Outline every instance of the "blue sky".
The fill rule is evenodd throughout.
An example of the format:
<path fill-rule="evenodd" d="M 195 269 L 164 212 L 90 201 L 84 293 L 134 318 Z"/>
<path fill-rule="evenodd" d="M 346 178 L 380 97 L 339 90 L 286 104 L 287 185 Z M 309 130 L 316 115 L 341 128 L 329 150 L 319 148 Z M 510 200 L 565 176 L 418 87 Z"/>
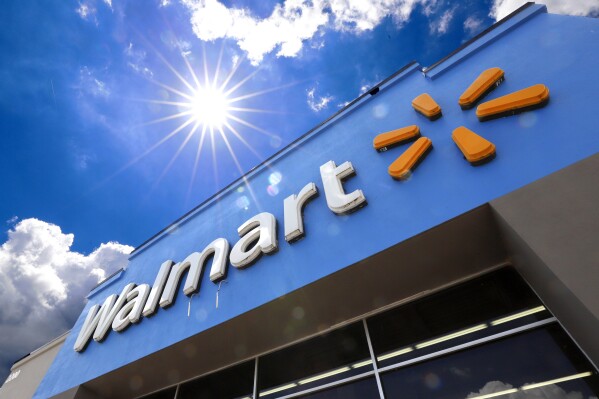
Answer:
<path fill-rule="evenodd" d="M 523 3 L 516 0 L 459 1 L 427 0 L 382 0 L 366 2 L 351 0 L 236 1 L 219 3 L 215 0 L 82 0 L 58 2 L 6 2 L 0 18 L 0 122 L 1 129 L 0 174 L 4 188 L 0 193 L 1 248 L 0 259 L 0 379 L 4 379 L 12 362 L 70 327 L 80 312 L 84 296 L 95 283 L 125 263 L 128 251 L 322 121 L 369 88 L 414 59 L 424 66 L 430 65 Z M 215 82 L 227 96 L 229 111 L 221 132 L 217 122 L 210 120 L 195 103 L 210 107 L 222 100 L 197 98 L 197 93 Z M 579 15 L 598 15 L 598 0 L 574 2 L 550 0 L 549 11 Z"/>

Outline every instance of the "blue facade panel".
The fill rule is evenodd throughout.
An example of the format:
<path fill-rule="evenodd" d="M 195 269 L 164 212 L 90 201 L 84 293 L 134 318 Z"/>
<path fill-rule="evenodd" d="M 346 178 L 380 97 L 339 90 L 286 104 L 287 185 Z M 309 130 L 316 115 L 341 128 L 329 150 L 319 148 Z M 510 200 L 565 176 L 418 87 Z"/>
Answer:
<path fill-rule="evenodd" d="M 599 151 L 599 80 L 596 75 L 599 62 L 599 19 L 548 15 L 542 6 L 532 6 L 493 30 L 493 40 L 478 39 L 475 52 L 469 47 L 423 75 L 418 65 L 412 66 L 386 84 L 377 95 L 367 97 L 269 163 L 250 173 L 245 181 L 230 188 L 136 253 L 121 276 L 90 297 L 87 305 L 35 395 L 39 398 L 50 397 L 190 337 L 333 273 L 593 154 Z M 220 287 L 218 309 L 216 303 L 217 286 L 204 275 L 199 293 L 190 299 L 180 289 L 174 304 L 120 333 L 111 331 L 102 343 L 92 342 L 79 354 L 72 348 L 90 307 L 102 303 L 109 294 L 118 294 L 127 283 L 152 284 L 164 260 L 180 261 L 193 252 L 200 251 L 216 238 L 223 237 L 233 245 L 238 241 L 237 227 L 259 212 L 271 212 L 278 221 L 279 252 L 263 257 L 247 269 L 239 270 L 229 266 L 226 282 Z M 497 66 L 505 71 L 506 80 L 487 99 L 494 98 L 541 82 L 550 89 L 550 102 L 546 107 L 531 112 L 480 123 L 473 110 L 462 111 L 456 101 L 462 92 L 482 70 Z M 388 165 L 406 149 L 407 144 L 379 154 L 371 147 L 375 134 L 413 124 L 419 125 L 423 136 L 431 138 L 434 148 L 408 181 L 395 181 L 387 173 Z M 351 160 L 358 174 L 345 182 L 345 192 L 362 189 L 368 202 L 367 206 L 349 215 L 339 216 L 328 210 L 318 167 L 330 160 L 338 164 Z M 307 237 L 291 245 L 283 240 L 283 200 L 310 182 L 315 182 L 321 195 L 306 205 L 304 216 Z M 490 163 L 475 168 L 466 162 L 451 138 L 452 129 L 463 125 L 493 142 L 497 149 L 497 157 Z M 411 105 L 412 99 L 423 92 L 429 93 L 444 110 L 440 120 L 430 121 L 415 112 Z M 273 172 L 281 175 L 277 196 L 266 191 Z M 399 258 L 396 267 L 410 269 Z M 454 63 L 456 57 L 468 57 Z"/>

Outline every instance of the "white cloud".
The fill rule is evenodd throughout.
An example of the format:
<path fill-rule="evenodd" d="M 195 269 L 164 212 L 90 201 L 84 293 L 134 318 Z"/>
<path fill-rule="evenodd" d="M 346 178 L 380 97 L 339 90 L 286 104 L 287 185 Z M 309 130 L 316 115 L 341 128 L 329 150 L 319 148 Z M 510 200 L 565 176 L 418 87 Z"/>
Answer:
<path fill-rule="evenodd" d="M 281 4 L 276 4 L 270 16 L 263 18 L 254 17 L 251 11 L 245 8 L 228 7 L 216 0 L 181 0 L 191 13 L 191 22 L 194 32 L 199 39 L 206 41 L 227 38 L 236 40 L 239 47 L 246 52 L 253 65 L 259 64 L 266 54 L 276 51 L 276 56 L 294 57 L 299 54 L 305 42 L 311 40 L 318 34 L 318 41 L 310 46 L 318 49 L 323 47 L 322 33 L 323 29 L 330 28 L 340 31 L 345 31 L 357 34 L 374 29 L 385 17 L 391 17 L 399 26 L 407 21 L 416 5 L 426 5 L 422 12 L 431 11 L 431 5 L 436 4 L 438 0 L 286 0 Z"/>
<path fill-rule="evenodd" d="M 87 21 L 92 22 L 97 26 L 98 25 L 97 12 L 97 0 L 78 0 L 78 6 L 75 11 L 82 19 Z M 113 11 L 112 4 L 112 0 L 101 0 L 105 5 Z"/>
<path fill-rule="evenodd" d="M 431 21 L 429 27 L 431 34 L 443 35 L 448 31 L 449 25 L 453 18 L 457 7 L 452 8 L 447 10 L 443 13 L 439 19 L 435 21 Z"/>
<path fill-rule="evenodd" d="M 482 24 L 482 20 L 478 19 L 474 17 L 470 16 L 465 20 L 463 25 L 464 29 L 464 31 L 468 33 L 469 35 L 473 35 L 478 33 Z"/>
<path fill-rule="evenodd" d="M 15 215 L 16 216 L 13 216 L 7 220 L 6 219 L 6 224 L 12 225 L 13 224 L 17 222 L 19 218 L 19 217 Z"/>
<path fill-rule="evenodd" d="M 75 11 L 82 19 L 87 20 L 93 19 L 96 23 L 97 22 L 95 19 L 96 9 L 92 3 L 86 2 L 79 2 L 79 6 L 78 7 Z"/>
<path fill-rule="evenodd" d="M 314 112 L 318 112 L 328 107 L 329 103 L 335 98 L 329 95 L 321 96 L 320 97 L 316 96 L 316 87 L 307 90 L 307 104 Z"/>
<path fill-rule="evenodd" d="M 595 15 L 599 13 L 599 0 L 538 0 L 535 2 L 547 5 L 548 11 L 552 13 L 582 16 Z M 489 15 L 497 20 L 500 20 L 527 2 L 527 0 L 494 0 L 491 10 Z"/>
<path fill-rule="evenodd" d="M 228 37 L 236 40 L 240 48 L 247 52 L 249 60 L 255 65 L 263 59 L 264 55 L 278 49 L 276 56 L 292 57 L 297 55 L 302 48 L 304 41 L 313 37 L 320 27 L 326 24 L 328 16 L 323 9 L 323 2 L 316 0 L 312 3 L 301 0 L 287 0 L 283 5 L 277 4 L 269 17 L 262 19 L 254 17 L 248 9 L 229 8 L 215 0 L 183 0 L 184 4 L 192 11 L 191 21 L 194 32 L 199 39 L 207 41 Z"/>
<path fill-rule="evenodd" d="M 95 161 L 96 157 L 92 154 L 85 153 L 81 151 L 76 149 L 73 153 L 74 163 L 75 168 L 82 171 L 87 169 L 90 163 Z"/>
<path fill-rule="evenodd" d="M 146 52 L 143 50 L 135 48 L 131 41 L 128 46 L 125 48 L 124 53 L 128 58 L 127 65 L 136 72 L 147 77 L 153 77 L 153 73 L 151 69 L 148 68 L 145 62 L 146 56 Z"/>
<path fill-rule="evenodd" d="M 88 256 L 71 250 L 74 238 L 74 234 L 64 234 L 58 226 L 33 218 L 22 220 L 8 232 L 8 239 L 0 248 L 0 340 L 0 374 L 6 373 L 9 365 L 20 357 L 36 348 L 70 328 L 79 314 L 84 304 L 84 298 L 97 283 L 113 272 L 126 265 L 129 253 L 134 249 L 129 246 L 111 242 L 101 245 Z"/>
<path fill-rule="evenodd" d="M 581 392 L 575 391 L 567 392 L 555 384 L 551 384 L 538 388 L 525 391 L 519 390 L 515 392 L 498 396 L 496 398 L 509 399 L 585 399 Z M 483 386 L 478 392 L 470 393 L 465 399 L 473 398 L 489 394 L 510 390 L 515 388 L 510 384 L 499 381 L 490 381 Z M 590 397 L 587 399 L 597 399 L 594 397 Z"/>
<path fill-rule="evenodd" d="M 359 33 L 374 29 L 385 17 L 392 17 L 396 23 L 400 25 L 406 22 L 417 4 L 431 4 L 436 3 L 436 0 L 329 0 L 329 6 L 334 17 L 334 28 L 341 31 L 351 31 L 355 33 Z"/>
<path fill-rule="evenodd" d="M 94 97 L 108 98 L 110 96 L 111 92 L 107 84 L 95 76 L 95 72 L 86 66 L 82 66 L 79 71 L 79 80 L 77 88 L 83 93 L 92 95 Z"/>

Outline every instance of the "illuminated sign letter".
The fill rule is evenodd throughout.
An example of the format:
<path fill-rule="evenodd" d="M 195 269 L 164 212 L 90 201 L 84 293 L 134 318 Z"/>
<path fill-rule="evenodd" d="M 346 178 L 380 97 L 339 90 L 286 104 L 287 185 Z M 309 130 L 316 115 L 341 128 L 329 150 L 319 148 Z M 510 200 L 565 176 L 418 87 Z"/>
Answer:
<path fill-rule="evenodd" d="M 202 270 L 209 256 L 214 254 L 214 259 L 210 275 L 212 282 L 225 275 L 226 261 L 226 256 L 228 252 L 229 245 L 226 240 L 221 238 L 214 241 L 210 244 L 200 253 L 196 252 L 191 254 L 184 260 L 174 265 L 171 270 L 165 289 L 160 299 L 160 306 L 164 308 L 173 303 L 179 281 L 183 273 L 189 268 L 189 271 L 184 288 L 184 293 L 188 295 L 192 294 L 197 289 Z"/>
<path fill-rule="evenodd" d="M 127 295 L 127 302 L 116 315 L 112 324 L 113 331 L 123 331 L 130 323 L 136 323 L 140 320 L 143 307 L 150 292 L 150 287 L 146 284 L 142 284 L 131 290 Z"/>
<path fill-rule="evenodd" d="M 147 316 L 151 315 L 156 312 L 158 301 L 161 295 L 167 280 L 169 273 L 174 262 L 171 260 L 167 260 L 162 264 L 151 291 L 142 313 L 143 316 Z"/>
<path fill-rule="evenodd" d="M 189 271 L 184 288 L 185 295 L 190 295 L 198 289 L 199 281 L 204 266 L 210 255 L 214 254 L 212 266 L 210 274 L 210 280 L 215 281 L 224 276 L 226 269 L 226 259 L 229 249 L 229 244 L 224 238 L 219 238 L 211 243 L 200 253 L 196 252 L 191 254 L 183 261 L 178 263 L 172 267 L 165 289 L 160 299 L 160 306 L 164 308 L 172 304 L 174 299 L 179 281 L 183 273 L 189 268 Z"/>
<path fill-rule="evenodd" d="M 304 228 L 302 214 L 302 209 L 307 201 L 318 193 L 316 185 L 313 183 L 308 183 L 300 192 L 297 196 L 294 194 L 284 199 L 284 218 L 285 240 L 290 243 L 299 239 L 304 236 Z"/>
<path fill-rule="evenodd" d="M 333 161 L 329 161 L 320 167 L 320 172 L 323 183 L 327 205 L 335 214 L 343 214 L 351 211 L 358 207 L 365 205 L 366 199 L 361 190 L 356 190 L 348 194 L 344 192 L 342 180 L 350 176 L 356 172 L 350 162 L 345 162 L 337 167 Z"/>
<path fill-rule="evenodd" d="M 101 307 L 95 304 L 90 310 L 86 318 L 74 345 L 75 351 L 80 352 L 84 349 L 93 333 L 93 339 L 98 342 L 103 339 L 111 325 L 117 313 L 121 308 L 126 300 L 128 294 L 136 284 L 130 283 L 123 290 L 120 296 L 113 294 L 106 299 Z"/>
<path fill-rule="evenodd" d="M 278 246 L 276 228 L 276 220 L 273 214 L 263 212 L 253 217 L 241 225 L 238 229 L 238 233 L 241 238 L 235 245 L 232 250 L 230 256 L 230 263 L 237 268 L 243 268 L 249 266 L 262 253 L 269 253 L 277 250 Z M 255 243 L 251 248 L 247 248 L 253 243 Z"/>

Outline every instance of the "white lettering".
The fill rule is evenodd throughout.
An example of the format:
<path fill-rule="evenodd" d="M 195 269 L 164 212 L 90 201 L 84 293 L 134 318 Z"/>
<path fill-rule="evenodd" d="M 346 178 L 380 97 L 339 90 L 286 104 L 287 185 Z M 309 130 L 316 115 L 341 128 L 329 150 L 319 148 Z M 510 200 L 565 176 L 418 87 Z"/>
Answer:
<path fill-rule="evenodd" d="M 352 175 L 355 171 L 351 162 L 345 162 L 337 167 L 333 161 L 329 161 L 320 167 L 320 171 L 328 207 L 336 214 L 344 214 L 356 209 L 361 206 L 365 205 L 366 199 L 361 190 L 356 190 L 348 194 L 344 192 L 342 180 Z"/>
<path fill-rule="evenodd" d="M 262 253 L 270 253 L 277 250 L 278 246 L 276 227 L 276 220 L 273 214 L 264 212 L 255 216 L 244 223 L 238 228 L 238 233 L 241 238 L 235 245 L 232 250 L 230 256 L 230 263 L 237 268 L 243 268 L 249 266 Z M 255 242 L 252 248 L 247 248 Z"/>
<path fill-rule="evenodd" d="M 199 290 L 201 276 L 208 259 L 213 256 L 210 279 L 214 283 L 225 277 L 227 270 L 227 254 L 231 264 L 238 269 L 246 268 L 261 255 L 274 252 L 278 249 L 277 232 L 277 221 L 272 213 L 263 212 L 244 222 L 237 230 L 240 238 L 229 253 L 229 242 L 223 238 L 218 238 L 205 247 L 203 251 L 190 254 L 181 262 L 175 264 L 172 260 L 163 261 L 151 290 L 148 284 L 136 285 L 132 283 L 126 285 L 119 296 L 115 294 L 108 297 L 101 306 L 96 304 L 89 311 L 74 345 L 74 350 L 78 352 L 83 351 L 91 338 L 99 342 L 104 339 L 110 327 L 116 331 L 123 331 L 128 325 L 139 322 L 142 316 L 150 316 L 156 312 L 158 305 L 163 308 L 173 304 L 181 278 L 188 271 L 183 291 L 188 296 Z M 356 172 L 351 163 L 346 161 L 338 167 L 332 160 L 319 167 L 328 207 L 336 214 L 348 213 L 366 204 L 366 198 L 360 189 L 346 194 L 343 187 L 343 180 Z M 302 188 L 298 195 L 289 195 L 284 201 L 285 240 L 290 243 L 303 237 L 305 233 L 302 211 L 308 201 L 319 194 L 315 184 L 311 182 Z"/>
<path fill-rule="evenodd" d="M 171 270 L 166 286 L 160 300 L 160 306 L 164 308 L 171 305 L 174 300 L 179 282 L 184 272 L 189 269 L 188 275 L 184 289 L 184 294 L 189 295 L 197 290 L 202 270 L 210 255 L 214 254 L 214 258 L 210 275 L 212 282 L 225 275 L 226 267 L 226 256 L 228 252 L 229 246 L 228 242 L 221 238 L 214 241 L 210 244 L 200 253 L 196 252 L 191 254 L 184 260 L 174 265 Z"/>
<path fill-rule="evenodd" d="M 171 260 L 167 260 L 162 264 L 151 291 L 142 313 L 144 317 L 150 316 L 156 312 L 159 299 L 162 293 L 168 277 L 172 266 L 175 263 Z"/>
<path fill-rule="evenodd" d="M 129 324 L 138 322 L 141 317 L 142 310 L 150 292 L 150 287 L 146 284 L 142 284 L 131 290 L 127 295 L 127 302 L 116 315 L 112 324 L 113 331 L 123 331 Z"/>
<path fill-rule="evenodd" d="M 317 188 L 315 184 L 311 182 L 304 186 L 297 196 L 294 194 L 284 199 L 284 218 L 285 240 L 290 243 L 296 241 L 304 236 L 304 227 L 302 214 L 302 210 L 307 201 L 318 194 Z"/>
<path fill-rule="evenodd" d="M 93 339 L 99 342 L 104 338 L 114 319 L 117 313 L 123 305 L 129 292 L 136 285 L 130 282 L 123 290 L 120 296 L 114 294 L 109 296 L 104 302 L 102 306 L 94 305 L 90 310 L 76 340 L 74 347 L 75 351 L 79 352 L 84 349 L 93 333 Z"/>

